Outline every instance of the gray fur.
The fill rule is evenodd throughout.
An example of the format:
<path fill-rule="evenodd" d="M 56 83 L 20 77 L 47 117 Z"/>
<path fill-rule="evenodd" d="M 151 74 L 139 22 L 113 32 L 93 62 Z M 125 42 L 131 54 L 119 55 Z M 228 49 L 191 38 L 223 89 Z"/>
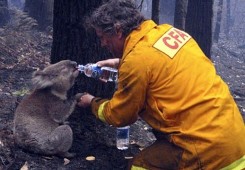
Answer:
<path fill-rule="evenodd" d="M 69 60 L 64 60 L 55 64 L 49 65 L 45 69 L 34 72 L 32 80 L 35 90 L 29 95 L 24 98 L 15 111 L 14 124 L 14 135 L 16 144 L 21 147 L 32 152 L 47 155 L 58 155 L 64 157 L 72 156 L 72 154 L 68 152 L 73 142 L 73 132 L 69 125 L 65 124 L 64 123 L 74 110 L 77 101 L 67 99 L 67 92 L 73 85 L 78 74 L 76 69 L 77 63 Z"/>

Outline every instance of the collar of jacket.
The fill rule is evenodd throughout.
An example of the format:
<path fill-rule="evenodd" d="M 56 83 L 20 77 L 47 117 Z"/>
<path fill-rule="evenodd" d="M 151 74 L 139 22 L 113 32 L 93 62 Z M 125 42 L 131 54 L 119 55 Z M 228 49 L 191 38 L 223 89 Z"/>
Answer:
<path fill-rule="evenodd" d="M 145 21 L 136 29 L 131 32 L 128 36 L 125 41 L 124 47 L 124 51 L 122 59 L 123 61 L 125 57 L 140 40 L 144 35 L 148 33 L 151 29 L 157 26 L 155 22 L 152 20 L 147 20 Z"/>

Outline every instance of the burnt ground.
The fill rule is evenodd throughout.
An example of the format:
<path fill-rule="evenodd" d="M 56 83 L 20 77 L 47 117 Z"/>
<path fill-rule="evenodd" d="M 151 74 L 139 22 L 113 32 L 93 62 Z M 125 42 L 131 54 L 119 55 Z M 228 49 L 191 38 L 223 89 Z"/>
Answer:
<path fill-rule="evenodd" d="M 153 142 L 154 138 L 148 126 L 143 121 L 139 120 L 131 126 L 130 140 L 131 144 L 128 150 L 124 151 L 117 150 L 115 143 L 115 128 L 110 127 L 95 119 L 91 114 L 89 110 L 85 110 L 77 109 L 72 115 L 70 119 L 70 124 L 74 132 L 74 141 L 71 150 L 78 155 L 74 158 L 69 160 L 57 157 L 47 157 L 27 152 L 15 146 L 13 138 L 13 122 L 14 112 L 17 106 L 25 94 L 29 92 L 31 85 L 30 81 L 32 72 L 38 68 L 42 68 L 48 64 L 50 54 L 52 39 L 51 34 L 38 32 L 34 30 L 28 31 L 18 31 L 6 28 L 0 30 L 0 122 L 0 170 L 5 169 L 16 170 L 20 169 L 39 170 L 50 170 L 57 169 L 61 170 L 92 169 L 90 170 L 126 169 L 128 159 Z M 244 117 L 245 113 L 245 81 L 244 48 L 224 40 L 213 46 L 213 51 L 212 60 L 216 67 L 218 72 L 227 83 Z M 85 159 L 89 156 L 94 156 L 96 160 L 90 161 Z"/>
<path fill-rule="evenodd" d="M 71 151 L 78 155 L 72 159 L 65 159 L 54 156 L 50 157 L 39 155 L 22 150 L 14 145 L 13 134 L 13 123 L 14 111 L 23 98 L 31 89 L 31 74 L 38 68 L 43 68 L 49 63 L 49 59 L 51 48 L 52 38 L 51 34 L 39 32 L 34 30 L 14 30 L 8 27 L 0 30 L 0 117 L 0 170 L 4 169 L 17 170 L 21 169 L 38 170 L 52 170 L 57 169 L 68 170 L 96 169 L 116 169 L 126 169 L 128 160 L 141 149 L 153 142 L 155 138 L 150 131 L 150 129 L 141 119 L 131 126 L 130 141 L 131 145 L 127 151 L 121 151 L 116 148 L 115 142 L 115 128 L 102 123 L 91 114 L 89 109 L 82 110 L 80 107 L 76 109 L 69 119 L 69 121 L 74 133 L 74 139 Z M 93 156 L 96 160 L 90 161 L 85 159 L 89 156 Z"/>

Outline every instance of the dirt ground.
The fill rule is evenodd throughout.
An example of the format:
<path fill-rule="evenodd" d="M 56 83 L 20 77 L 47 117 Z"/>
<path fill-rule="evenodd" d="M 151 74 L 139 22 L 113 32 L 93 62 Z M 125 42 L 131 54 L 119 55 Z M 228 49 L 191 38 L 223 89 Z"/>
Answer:
<path fill-rule="evenodd" d="M 130 133 L 130 144 L 129 150 L 121 151 L 116 148 L 115 134 L 116 134 L 115 128 L 104 124 L 94 118 L 89 109 L 85 109 L 77 108 L 69 119 L 70 125 L 73 129 L 74 137 L 73 145 L 70 152 L 76 152 L 76 157 L 70 160 L 57 157 L 47 157 L 27 152 L 15 146 L 13 138 L 13 122 L 14 112 L 19 103 L 31 88 L 31 75 L 36 69 L 45 67 L 49 62 L 52 39 L 51 35 L 33 30 L 29 32 L 21 32 L 10 29 L 0 29 L 0 104 L 0 169 L 18 170 L 22 168 L 32 170 L 52 170 L 57 169 L 68 170 L 96 169 L 100 170 L 105 169 L 126 169 L 128 160 L 146 146 L 152 143 L 155 139 L 150 130 L 151 130 L 143 121 L 139 120 L 131 126 Z M 85 159 L 90 156 L 96 157 L 92 162 Z"/>
<path fill-rule="evenodd" d="M 44 33 L 35 32 L 29 33 L 21 33 L 10 30 L 0 29 L 0 112 L 0 169 L 18 170 L 22 168 L 22 170 L 26 169 L 33 170 L 52 170 L 56 169 L 61 170 L 83 170 L 87 169 L 91 170 L 126 169 L 128 160 L 142 149 L 152 143 L 155 139 L 151 132 L 151 130 L 142 120 L 138 120 L 135 124 L 131 126 L 130 140 L 131 144 L 128 150 L 124 151 L 118 150 L 115 145 L 115 128 L 108 126 L 97 120 L 86 110 L 76 109 L 70 119 L 70 124 L 74 132 L 74 142 L 71 151 L 77 153 L 76 157 L 70 160 L 56 157 L 46 157 L 24 151 L 14 145 L 13 136 L 13 120 L 14 112 L 18 104 L 31 87 L 30 81 L 32 72 L 38 67 L 42 68 L 49 63 L 49 59 L 52 39 L 51 35 Z M 245 111 L 245 81 L 244 50 L 230 44 L 224 43 L 214 45 L 212 59 L 221 77 L 227 82 L 243 116 Z M 85 159 L 89 156 L 94 156 L 96 160 L 90 161 Z M 84 117 L 89 118 L 89 121 L 84 121 Z"/>

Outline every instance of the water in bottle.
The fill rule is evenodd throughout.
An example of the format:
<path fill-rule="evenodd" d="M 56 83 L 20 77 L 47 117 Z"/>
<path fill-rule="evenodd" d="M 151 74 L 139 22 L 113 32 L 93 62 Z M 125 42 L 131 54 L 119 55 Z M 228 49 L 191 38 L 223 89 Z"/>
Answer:
<path fill-rule="evenodd" d="M 127 126 L 123 127 L 117 127 L 116 141 L 116 145 L 119 150 L 124 150 L 128 149 L 129 145 L 129 134 L 130 126 Z"/>
<path fill-rule="evenodd" d="M 117 82 L 118 77 L 118 73 L 117 69 L 109 67 L 101 67 L 102 72 L 100 78 L 102 78 L 104 80 L 112 82 Z"/>
<path fill-rule="evenodd" d="M 109 81 L 110 82 L 117 82 L 118 77 L 118 73 L 117 69 L 109 67 L 100 67 L 95 64 L 91 63 L 84 65 L 78 65 L 78 70 L 84 73 L 86 76 L 91 77 L 97 79 L 101 79 L 105 81 L 105 82 Z"/>

